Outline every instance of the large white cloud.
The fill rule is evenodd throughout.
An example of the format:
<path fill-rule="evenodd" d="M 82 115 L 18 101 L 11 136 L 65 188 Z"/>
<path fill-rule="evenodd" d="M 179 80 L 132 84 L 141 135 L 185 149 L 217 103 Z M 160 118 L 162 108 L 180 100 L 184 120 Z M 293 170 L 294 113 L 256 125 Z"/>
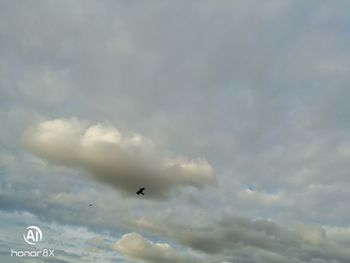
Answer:
<path fill-rule="evenodd" d="M 139 134 L 123 135 L 113 127 L 105 124 L 91 125 L 73 118 L 71 119 L 60 119 L 45 121 L 26 131 L 23 137 L 23 141 L 26 147 L 37 155 L 54 163 L 70 167 L 77 167 L 82 168 L 92 174 L 92 178 L 117 188 L 127 193 L 134 194 L 141 187 L 146 187 L 146 197 L 155 198 L 166 197 L 173 188 L 184 186 L 190 186 L 202 188 L 214 183 L 215 177 L 211 166 L 204 158 L 190 159 L 183 157 L 166 157 L 150 140 Z"/>

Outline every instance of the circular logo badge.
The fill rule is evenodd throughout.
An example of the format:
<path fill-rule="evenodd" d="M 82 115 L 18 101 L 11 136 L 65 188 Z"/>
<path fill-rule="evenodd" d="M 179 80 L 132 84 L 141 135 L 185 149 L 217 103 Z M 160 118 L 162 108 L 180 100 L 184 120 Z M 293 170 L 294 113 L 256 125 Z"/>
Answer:
<path fill-rule="evenodd" d="M 42 232 L 40 228 L 36 226 L 30 226 L 28 227 L 27 227 L 23 235 L 24 240 L 27 244 L 34 245 L 41 241 L 42 237 Z"/>

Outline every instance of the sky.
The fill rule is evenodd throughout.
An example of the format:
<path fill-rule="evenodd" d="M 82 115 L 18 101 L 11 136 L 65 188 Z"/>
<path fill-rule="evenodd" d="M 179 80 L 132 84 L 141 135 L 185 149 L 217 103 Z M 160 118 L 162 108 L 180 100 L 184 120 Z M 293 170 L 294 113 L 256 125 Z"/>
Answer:
<path fill-rule="evenodd" d="M 350 263 L 350 212 L 348 208 L 350 197 L 350 29 L 349 1 L 280 1 L 274 0 L 220 1 L 94 1 L 88 0 L 64 1 L 0 1 L 0 262 L 66 263 L 70 262 L 175 263 Z M 23 258 L 11 257 L 10 250 L 29 250 L 55 248 L 55 257 Z M 26 244 L 23 239 L 24 230 L 33 224 L 43 230 L 43 240 L 34 246 Z M 146 187 L 144 196 L 136 196 L 136 190 Z"/>

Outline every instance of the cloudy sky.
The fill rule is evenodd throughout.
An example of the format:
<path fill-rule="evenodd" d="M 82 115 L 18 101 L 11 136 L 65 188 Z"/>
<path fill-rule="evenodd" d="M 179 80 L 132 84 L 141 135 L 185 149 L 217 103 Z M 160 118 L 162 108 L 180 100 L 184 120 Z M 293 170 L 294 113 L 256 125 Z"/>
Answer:
<path fill-rule="evenodd" d="M 0 262 L 48 262 L 199 263 L 350 263 L 350 173 L 350 1 L 243 1 L 4 1 L 0 4 Z M 10 257 L 10 250 L 30 250 L 54 247 L 56 256 L 52 258 L 21 259 Z M 34 247 L 26 244 L 22 236 L 26 226 L 35 225 L 43 230 L 43 240 Z M 145 196 L 139 197 L 134 193 L 141 187 L 146 187 Z"/>

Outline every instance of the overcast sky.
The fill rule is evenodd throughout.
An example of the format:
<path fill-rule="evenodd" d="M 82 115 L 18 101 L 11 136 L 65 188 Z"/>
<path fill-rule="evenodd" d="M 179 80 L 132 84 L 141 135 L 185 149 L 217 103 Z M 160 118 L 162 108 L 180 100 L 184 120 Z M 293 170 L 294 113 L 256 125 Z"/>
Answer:
<path fill-rule="evenodd" d="M 0 262 L 28 262 L 10 257 L 10 249 L 34 249 L 24 242 L 22 235 L 27 226 L 35 225 L 43 229 L 43 241 L 36 247 L 56 249 L 56 258 L 36 258 L 29 262 L 52 262 L 197 263 L 346 263 L 350 262 L 350 108 L 350 1 L 329 1 L 161 1 L 4 1 L 0 4 Z M 134 193 L 141 187 L 146 187 L 145 196 L 139 197 Z"/>

